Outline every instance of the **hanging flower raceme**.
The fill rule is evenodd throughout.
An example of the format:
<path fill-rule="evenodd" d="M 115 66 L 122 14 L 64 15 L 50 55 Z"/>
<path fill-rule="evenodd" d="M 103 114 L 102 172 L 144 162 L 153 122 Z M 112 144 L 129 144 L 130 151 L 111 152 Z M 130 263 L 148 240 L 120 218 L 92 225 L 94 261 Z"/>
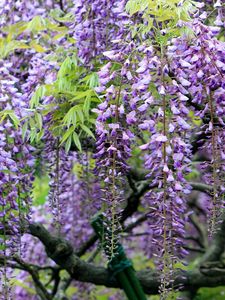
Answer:
<path fill-rule="evenodd" d="M 111 1 L 105 0 L 101 1 L 97 0 L 93 0 L 89 1 L 85 0 L 81 0 L 77 1 L 74 1 L 74 12 L 76 20 L 75 27 L 74 29 L 74 24 L 71 28 L 75 36 L 77 47 L 79 50 L 79 55 L 84 61 L 86 63 L 100 55 L 104 51 L 110 48 L 112 39 L 113 40 L 120 37 L 123 34 L 124 26 L 127 22 L 127 16 L 124 12 L 125 1 Z"/>
<path fill-rule="evenodd" d="M 69 239 L 74 247 L 78 248 L 89 238 L 93 231 L 90 225 L 89 218 L 90 214 L 93 215 L 99 210 L 100 206 L 99 196 L 101 195 L 101 191 L 99 181 L 94 178 L 93 179 L 92 170 L 90 166 L 90 157 L 85 154 L 78 155 L 76 152 L 71 151 L 67 154 L 64 149 L 59 148 L 59 141 L 48 132 L 45 137 L 46 142 L 43 160 L 47 165 L 47 173 L 49 177 L 49 184 L 50 188 L 48 196 L 48 200 L 50 208 L 54 221 L 51 230 L 64 235 Z"/>
<path fill-rule="evenodd" d="M 40 86 L 44 84 L 49 84 L 53 83 L 56 79 L 57 69 L 59 68 L 57 63 L 46 60 L 44 54 L 42 53 L 32 53 L 32 51 L 28 51 L 23 55 L 30 57 L 29 67 L 28 65 L 27 67 L 25 77 L 26 78 L 23 83 L 21 87 L 23 94 L 21 98 L 21 100 L 22 100 L 26 103 L 31 100 L 32 96 L 39 86 Z M 46 103 L 50 103 L 50 99 L 49 101 L 47 97 L 44 102 Z"/>
<path fill-rule="evenodd" d="M 15 253 L 20 254 L 21 246 L 20 240 L 22 235 L 21 228 L 25 219 L 30 217 L 30 206 L 31 202 L 30 197 L 31 196 L 35 161 L 34 148 L 30 146 L 22 131 L 17 128 L 20 119 L 27 116 L 27 110 L 31 96 L 38 85 L 51 82 L 55 74 L 53 68 L 54 64 L 44 62 L 43 53 L 35 54 L 33 50 L 29 49 L 24 51 L 17 51 L 8 58 L 1 62 L 0 78 L 1 80 L 1 118 L 3 121 L 1 124 L 1 152 L 6 154 L 2 155 L 1 170 L 1 215 L 0 222 L 1 232 L 5 227 L 11 234 L 10 238 L 4 232 L 4 249 L 1 251 L 3 255 L 11 255 Z M 5 9 L 11 9 L 12 14 L 11 23 L 18 21 L 20 14 L 23 14 L 23 20 L 27 21 L 32 15 L 27 16 L 22 13 L 19 4 L 14 2 L 5 7 Z M 1 281 L 4 286 L 5 298 L 14 296 L 7 292 L 7 273 Z M 30 62 L 30 65 L 24 63 L 26 60 Z M 25 3 L 29 6 L 29 2 Z"/>
<path fill-rule="evenodd" d="M 166 58 L 162 59 L 153 49 L 149 48 L 144 50 L 142 59 L 139 63 L 139 67 L 136 71 L 137 75 L 136 78 L 141 80 L 134 85 L 136 89 L 142 87 L 143 91 L 135 92 L 138 98 L 138 104 L 137 109 L 144 112 L 144 117 L 138 126 L 141 131 L 148 133 L 149 139 L 146 144 L 139 147 L 144 151 L 145 168 L 148 172 L 147 178 L 151 178 L 151 185 L 157 186 L 157 190 L 151 190 L 145 197 L 145 205 L 149 212 L 149 232 L 152 236 L 152 244 L 150 253 L 162 259 L 160 265 L 163 271 L 161 293 L 168 292 L 168 286 L 171 285 L 172 272 L 176 261 L 184 257 L 187 253 L 184 249 L 184 240 L 183 242 L 185 220 L 184 215 L 186 208 L 186 194 L 189 194 L 191 190 L 184 176 L 189 172 L 188 164 L 190 161 L 190 147 L 187 141 L 191 127 L 189 124 L 188 109 L 186 106 L 187 97 L 183 94 L 177 81 L 171 79 L 169 75 L 169 67 L 167 63 Z M 143 83 L 143 73 L 148 80 L 148 86 L 144 88 Z"/>
<path fill-rule="evenodd" d="M 53 139 L 46 146 L 45 150 L 48 151 L 48 155 L 44 154 L 44 162 L 47 162 L 47 166 L 50 182 L 49 180 L 50 191 L 48 195 L 48 200 L 44 205 L 32 208 L 32 219 L 36 222 L 41 222 L 46 227 L 48 231 L 55 235 L 56 227 L 52 220 L 53 219 L 58 222 L 58 227 L 62 236 L 69 240 L 71 244 L 74 248 L 79 249 L 90 237 L 94 233 L 89 221 L 90 214 L 93 215 L 100 209 L 99 196 L 101 192 L 99 184 L 91 173 L 91 169 L 87 171 L 89 167 L 89 157 L 85 154 L 81 154 L 81 158 L 77 153 L 72 153 L 66 154 L 64 150 L 59 152 L 59 165 L 58 176 L 55 168 L 56 164 L 54 160 L 55 154 L 54 147 Z M 26 234 L 21 238 L 22 259 L 26 261 L 43 267 L 47 265 L 52 265 L 45 253 L 42 243 L 30 235 Z M 26 297 L 33 300 L 37 299 L 36 295 L 31 296 L 29 291 L 17 286 L 13 294 L 16 299 L 23 299 Z M 33 286 L 29 279 L 29 274 L 23 270 L 16 277 L 18 281 L 26 281 L 28 287 L 33 288 Z M 81 292 L 83 287 L 91 288 L 90 284 L 76 284 L 76 288 Z M 59 201 L 58 210 L 50 207 L 48 201 L 54 206 L 56 206 L 56 201 Z M 57 179 L 62 186 L 58 190 L 57 183 Z M 56 195 L 57 188 L 59 194 Z M 55 216 L 51 215 L 55 212 Z"/>
<path fill-rule="evenodd" d="M 97 168 L 109 165 L 112 160 L 113 151 L 117 152 L 117 147 L 113 143 L 113 135 L 117 136 L 116 141 L 120 138 L 116 133 L 123 128 L 120 123 L 112 124 L 110 120 L 115 119 L 116 110 L 122 120 L 125 113 L 123 124 L 139 136 L 143 133 L 150 135 L 150 141 L 140 148 L 150 153 L 145 155 L 145 165 L 149 173 L 147 177 L 152 179 L 151 185 L 157 185 L 159 189 L 156 193 L 151 190 L 145 198 L 145 204 L 149 212 L 149 233 L 153 232 L 152 248 L 155 255 L 159 255 L 164 258 L 164 266 L 170 264 L 167 269 L 171 270 L 171 262 L 184 256 L 186 252 L 183 247 L 184 223 L 184 214 L 186 206 L 186 194 L 190 193 L 190 188 L 184 177 L 189 170 L 187 166 L 190 161 L 189 158 L 191 153 L 190 148 L 186 140 L 191 127 L 188 122 L 189 111 L 185 104 L 188 98 L 182 93 L 182 86 L 168 77 L 169 69 L 167 63 L 162 63 L 151 45 L 130 42 L 121 41 L 115 50 L 103 53 L 111 61 L 103 67 L 99 73 L 101 86 L 98 90 L 106 90 L 106 99 L 96 111 L 98 113 L 97 132 L 99 138 L 96 156 L 102 159 L 97 162 Z M 116 100 L 116 90 L 115 86 L 106 87 L 108 83 L 116 79 L 118 74 L 124 88 L 120 92 L 123 102 L 123 106 L 112 105 L 112 100 Z M 122 68 L 111 71 L 114 62 L 118 63 Z M 102 176 L 106 177 L 105 181 L 112 182 L 111 177 L 102 172 Z M 164 276 L 164 281 L 170 284 L 170 280 Z M 105 199 L 113 198 L 110 193 Z M 161 80 L 165 78 L 166 83 Z"/>
<path fill-rule="evenodd" d="M 17 84 L 19 80 L 9 73 L 9 68 L 13 66 L 7 62 L 0 61 L 0 90 L 2 122 L 0 126 L 1 143 L 0 144 L 1 155 L 0 164 L 0 184 L 1 188 L 0 207 L 0 231 L 3 232 L 1 239 L 3 242 L 3 247 L 0 251 L 2 255 L 11 255 L 18 252 L 20 244 L 21 228 L 21 223 L 24 219 L 29 217 L 30 209 L 30 194 L 33 178 L 33 173 L 34 159 L 32 153 L 34 149 L 22 140 L 22 133 L 16 128 L 18 124 L 18 120 L 21 115 L 21 108 L 26 104 L 22 102 L 19 108 L 19 100 L 22 94 L 18 91 Z M 7 285 L 7 276 L 6 272 L 1 281 L 4 286 L 2 290 L 7 300 L 10 296 Z"/>
<path fill-rule="evenodd" d="M 223 147 L 224 143 L 224 133 L 225 122 L 224 118 L 225 112 L 225 100 L 224 96 L 225 86 L 225 62 L 224 58 L 225 52 L 225 43 L 218 41 L 215 37 L 218 32 L 217 28 L 206 26 L 198 22 L 195 22 L 191 25 L 195 33 L 195 38 L 189 41 L 186 37 L 174 40 L 173 46 L 170 46 L 169 55 L 172 59 L 172 68 L 177 80 L 182 87 L 184 95 L 190 97 L 189 104 L 197 117 L 202 118 L 202 124 L 198 130 L 207 137 L 207 142 L 203 144 L 202 148 L 206 149 L 211 157 L 211 161 L 207 164 L 203 164 L 201 168 L 205 169 L 204 174 L 205 181 L 209 184 L 213 186 L 212 205 L 209 211 L 210 216 L 209 221 L 209 231 L 211 235 L 216 228 L 216 224 L 219 220 L 222 210 L 223 204 L 222 196 L 224 189 L 224 183 L 222 179 L 224 175 L 224 151 Z"/>
<path fill-rule="evenodd" d="M 112 234 L 109 241 L 109 257 L 111 258 L 115 252 L 114 245 L 117 238 L 117 233 L 119 229 L 119 224 L 117 216 L 120 212 L 123 199 L 122 186 L 124 187 L 125 183 L 123 179 L 129 169 L 127 161 L 130 156 L 131 150 L 130 146 L 133 135 L 126 127 L 126 119 L 124 102 L 122 101 L 121 92 L 121 84 L 118 86 L 110 85 L 107 89 L 105 86 L 119 75 L 119 81 L 121 81 L 121 75 L 115 72 L 111 74 L 110 69 L 113 63 L 109 62 L 103 67 L 99 73 L 101 85 L 100 90 L 105 90 L 104 101 L 94 110 L 98 115 L 96 125 L 97 142 L 96 143 L 96 155 L 95 153 L 96 165 L 95 174 L 104 180 L 103 195 L 103 205 L 106 209 L 106 216 L 110 217 L 112 226 L 111 230 Z M 107 55 L 111 55 L 111 53 L 104 53 Z"/>
<path fill-rule="evenodd" d="M 57 3 L 54 3 L 54 1 L 50 0 L 42 2 L 43 1 L 33 0 L 2 0 L 0 4 L 0 12 L 1 18 L 0 22 L 1 26 L 5 26 L 11 24 L 22 21 L 29 21 L 34 17 L 38 15 L 42 16 L 46 15 L 49 11 L 49 10 L 54 8 L 54 6 L 57 6 Z"/>
<path fill-rule="evenodd" d="M 64 187 L 61 192 L 60 196 L 61 212 L 61 231 L 71 242 L 73 246 L 77 249 L 87 241 L 93 233 L 93 230 L 89 221 L 89 216 L 97 213 L 100 208 L 100 202 L 99 197 L 101 197 L 101 191 L 99 183 L 94 177 L 92 173 L 93 171 L 90 161 L 91 159 L 89 153 L 83 153 L 79 155 L 71 152 L 67 154 L 68 158 L 67 163 L 68 168 L 66 172 L 65 170 L 60 174 L 63 175 Z M 65 164 L 65 159 L 63 165 Z"/>
<path fill-rule="evenodd" d="M 9 74 L 8 68 L 12 65 L 1 62 L 0 77 L 1 75 L 1 111 L 4 117 L 4 112 L 5 114 L 4 120 L 1 125 L 1 151 L 2 155 L 1 162 L 1 186 L 2 190 L 1 197 L 5 198 L 9 197 L 9 201 L 2 200 L 5 204 L 2 205 L 8 210 L 7 206 L 11 206 L 12 210 L 13 211 L 23 207 L 24 205 L 29 203 L 28 198 L 24 195 L 28 193 L 32 183 L 32 168 L 34 164 L 34 159 L 32 154 L 33 148 L 23 141 L 21 132 L 16 129 L 17 123 L 22 114 L 22 107 L 25 107 L 25 103 L 21 101 L 21 107 L 18 105 L 21 94 L 17 88 L 18 79 Z M 23 199 L 25 202 L 18 203 L 18 198 Z M 17 219 L 12 211 L 11 214 L 14 220 Z"/>

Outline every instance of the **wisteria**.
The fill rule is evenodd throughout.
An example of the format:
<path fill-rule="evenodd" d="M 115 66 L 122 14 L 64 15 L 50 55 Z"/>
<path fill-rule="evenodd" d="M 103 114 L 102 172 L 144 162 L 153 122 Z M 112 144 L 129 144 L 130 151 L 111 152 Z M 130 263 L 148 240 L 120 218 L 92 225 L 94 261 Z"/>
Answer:
<path fill-rule="evenodd" d="M 95 59 L 99 56 L 105 51 L 111 48 L 112 42 L 115 38 L 123 35 L 124 27 L 128 21 L 128 17 L 124 10 L 125 5 L 125 1 L 106 1 L 108 0 L 100 1 L 91 1 L 82 0 L 78 1 L 74 1 L 74 8 L 73 8 L 76 21 L 75 26 L 72 31 L 76 40 L 79 51 L 79 54 L 86 64 L 92 59 Z"/>
<path fill-rule="evenodd" d="M 223 97 L 224 83 L 224 44 L 219 42 L 215 37 L 219 29 L 207 27 L 199 23 L 194 23 L 193 26 L 196 36 L 194 45 L 188 45 L 189 41 L 183 42 L 176 40 L 174 46 L 171 46 L 171 58 L 174 51 L 178 52 L 177 60 L 173 59 L 173 69 L 177 77 L 184 89 L 189 90 L 185 93 L 191 94 L 192 98 L 193 107 L 196 111 L 196 116 L 199 116 L 203 122 L 200 129 L 208 138 L 207 144 L 202 146 L 207 147 L 211 157 L 210 164 L 213 170 L 213 175 L 205 173 L 205 177 L 206 183 L 214 185 L 213 196 L 213 206 L 211 210 L 210 227 L 210 231 L 214 230 L 216 220 L 219 220 L 217 214 L 220 214 L 220 208 L 224 205 L 221 201 L 221 194 L 220 190 L 224 188 L 222 180 L 223 177 L 224 167 L 223 132 L 222 128 L 224 125 L 223 115 L 224 117 L 224 101 Z M 183 66 L 182 70 L 178 68 Z M 183 53 L 179 53 L 180 49 Z"/>
<path fill-rule="evenodd" d="M 17 78 L 10 74 L 9 69 L 14 66 L 9 63 L 5 65 L 1 60 L 1 109 L 3 112 L 9 111 L 8 116 L 3 114 L 3 119 L 6 118 L 1 125 L 1 208 L 1 230 L 3 230 L 3 247 L 1 250 L 1 254 L 13 254 L 19 250 L 22 217 L 29 218 L 29 208 L 31 204 L 30 195 L 30 190 L 32 186 L 33 174 L 32 169 L 35 163 L 33 154 L 34 148 L 22 140 L 22 133 L 17 128 L 17 121 L 21 114 L 20 107 L 24 107 L 27 104 L 21 100 L 21 93 L 16 86 L 19 80 Z M 5 231 L 6 221 L 7 225 L 14 234 L 13 238 L 8 239 Z M 6 277 L 3 281 L 3 294 L 8 294 L 8 288 L 6 285 Z"/>
<path fill-rule="evenodd" d="M 96 145 L 97 152 L 94 156 L 96 159 L 96 166 L 95 173 L 103 179 L 104 184 L 102 201 L 105 202 L 106 210 L 106 216 L 112 218 L 112 229 L 111 227 L 112 235 L 111 240 L 109 243 L 111 249 L 109 252 L 109 257 L 112 257 L 116 249 L 115 245 L 119 229 L 118 218 L 115 216 L 120 214 L 121 204 L 124 196 L 121 190 L 121 185 L 125 183 L 123 176 L 127 173 L 129 168 L 127 161 L 131 153 L 131 149 L 130 147 L 132 138 L 134 137 L 130 130 L 124 129 L 122 121 L 124 117 L 124 103 L 120 104 L 120 95 L 121 91 L 120 88 L 116 91 L 114 86 L 112 85 L 106 90 L 105 101 L 101 103 L 95 111 L 96 111 L 98 115 L 96 123 L 96 131 L 98 138 Z M 107 77 L 107 73 L 110 63 L 108 63 L 108 66 L 101 70 L 100 78 L 100 82 L 104 82 L 108 81 Z M 106 124 L 107 120 L 113 120 L 115 122 Z"/>
<path fill-rule="evenodd" d="M 223 243 L 225 178 L 225 9 L 223 1 L 133 0 L 112 1 L 108 0 L 49 1 L 2 0 L 0 6 L 0 183 L 0 299 L 50 300 L 57 299 L 125 299 L 125 293 L 130 298 L 132 288 L 116 291 L 110 287 L 124 287 L 120 280 L 131 263 L 125 258 L 118 262 L 121 253 L 121 243 L 136 269 L 148 268 L 143 271 L 134 273 L 146 294 L 159 294 L 156 299 L 205 299 L 201 295 L 202 287 L 216 287 L 222 285 L 224 273 L 219 273 L 224 247 Z M 103 217 L 102 240 L 97 241 L 99 235 L 91 225 L 95 216 Z M 111 266 L 116 261 L 115 271 Z M 151 288 L 147 283 L 150 277 Z"/>

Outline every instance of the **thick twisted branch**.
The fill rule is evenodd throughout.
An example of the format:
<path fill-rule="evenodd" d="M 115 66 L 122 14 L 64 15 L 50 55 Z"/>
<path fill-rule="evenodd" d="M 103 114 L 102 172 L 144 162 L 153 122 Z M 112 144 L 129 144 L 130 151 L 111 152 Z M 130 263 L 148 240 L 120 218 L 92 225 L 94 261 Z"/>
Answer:
<path fill-rule="evenodd" d="M 225 214 L 224 214 L 221 219 L 221 223 L 215 235 L 210 247 L 203 257 L 202 256 L 201 263 L 203 264 L 206 262 L 210 262 L 219 261 L 221 257 L 225 250 Z"/>
<path fill-rule="evenodd" d="M 65 241 L 64 239 L 52 236 L 41 224 L 31 224 L 29 228 L 32 235 L 37 237 L 44 245 L 48 256 L 56 262 L 59 266 L 67 271 L 73 279 L 83 282 L 92 283 L 96 285 L 102 285 L 109 287 L 120 288 L 115 278 L 112 278 L 108 269 L 81 260 L 76 254 L 69 242 Z M 195 269 L 190 271 L 176 270 L 175 277 L 174 286 L 181 287 L 181 290 L 188 290 L 197 289 L 201 287 L 214 287 L 225 283 L 225 272 L 220 272 L 214 276 L 209 273 L 202 272 L 202 270 L 198 267 Z M 157 294 L 160 283 L 160 272 L 150 269 L 146 269 L 141 271 L 137 272 L 137 276 L 144 289 L 146 294 Z M 220 244 L 225 242 L 225 238 L 223 237 L 221 242 L 217 240 L 221 237 L 220 233 L 216 238 L 219 246 L 223 246 L 219 252 L 215 246 L 214 251 L 210 248 L 208 256 L 209 259 L 214 258 L 214 255 L 220 255 L 224 248 L 224 244 Z M 222 232 L 225 228 L 225 220 L 220 232 Z"/>

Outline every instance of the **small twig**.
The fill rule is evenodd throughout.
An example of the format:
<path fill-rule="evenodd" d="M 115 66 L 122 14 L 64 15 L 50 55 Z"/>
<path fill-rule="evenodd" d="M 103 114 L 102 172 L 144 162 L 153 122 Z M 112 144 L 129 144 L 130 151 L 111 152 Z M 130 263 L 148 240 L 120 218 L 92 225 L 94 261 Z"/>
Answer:
<path fill-rule="evenodd" d="M 131 230 L 139 225 L 145 221 L 146 221 L 147 217 L 147 214 L 143 214 L 145 215 L 141 215 L 138 219 L 137 217 L 137 220 L 131 223 L 124 228 L 125 233 L 126 232 L 130 232 Z"/>
<path fill-rule="evenodd" d="M 56 270 L 54 274 L 54 278 L 53 276 L 54 281 L 54 285 L 52 291 L 52 296 L 54 299 L 55 294 L 56 295 L 60 282 L 60 274 L 59 276 L 60 271 L 58 270 Z"/>
<path fill-rule="evenodd" d="M 97 247 L 95 250 L 87 260 L 88 263 L 93 262 L 96 256 L 100 253 L 101 249 L 101 247 Z"/>
<path fill-rule="evenodd" d="M 63 0 L 59 0 L 59 5 L 61 10 L 64 12 L 64 9 Z"/>
<path fill-rule="evenodd" d="M 30 265 L 26 263 L 20 258 L 16 256 L 15 255 L 14 259 L 17 263 L 23 267 L 31 276 L 33 280 L 36 290 L 38 294 L 41 298 L 43 300 L 52 300 L 52 298 L 51 296 L 45 288 L 39 279 L 39 275 L 38 274 Z"/>
<path fill-rule="evenodd" d="M 124 237 L 129 237 L 127 236 L 131 237 L 135 237 L 146 236 L 150 234 L 147 232 L 142 232 L 140 233 L 133 233 L 131 234 L 125 233 L 121 236 Z"/>
<path fill-rule="evenodd" d="M 193 190 L 194 190 L 206 193 L 210 195 L 211 195 L 211 193 L 213 189 L 213 187 L 209 185 L 199 182 L 190 182 L 188 183 L 192 186 Z"/>
<path fill-rule="evenodd" d="M 201 223 L 195 214 L 191 214 L 189 218 L 191 222 L 197 231 L 199 235 L 199 237 L 198 241 L 199 245 L 203 248 L 207 248 L 208 241 L 207 237 L 207 233 L 204 226 Z"/>
<path fill-rule="evenodd" d="M 184 249 L 189 251 L 194 252 L 205 253 L 205 250 L 201 248 L 197 248 L 189 246 L 184 246 Z"/>

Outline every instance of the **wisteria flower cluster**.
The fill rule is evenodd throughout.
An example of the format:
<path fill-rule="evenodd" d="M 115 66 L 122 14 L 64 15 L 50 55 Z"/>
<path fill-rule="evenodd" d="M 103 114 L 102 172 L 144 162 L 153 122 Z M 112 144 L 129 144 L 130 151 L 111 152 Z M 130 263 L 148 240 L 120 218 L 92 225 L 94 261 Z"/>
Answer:
<path fill-rule="evenodd" d="M 198 244 L 201 252 L 206 251 L 206 236 L 195 218 L 206 223 L 210 238 L 217 234 L 224 214 L 225 172 L 225 7 L 223 1 L 179 1 L 109 0 L 45 1 L 5 0 L 0 3 L 0 182 L 0 299 L 48 299 L 68 297 L 72 299 L 97 299 L 98 290 L 88 283 L 72 281 L 60 268 L 50 261 L 41 242 L 29 234 L 29 227 L 32 222 L 40 222 L 57 238 L 66 237 L 74 248 L 73 255 L 84 256 L 89 264 L 99 256 L 101 245 L 95 248 L 96 236 L 90 224 L 91 217 L 98 213 L 103 215 L 106 233 L 103 239 L 106 246 L 106 260 L 100 260 L 100 265 L 118 256 L 117 249 L 119 241 L 123 242 L 126 250 L 134 256 L 133 247 L 143 254 L 160 273 L 158 288 L 162 300 L 168 298 L 180 289 L 174 283 L 176 269 L 193 257 L 188 253 Z M 38 198 L 37 193 L 43 194 L 41 182 L 47 186 L 45 195 Z M 17 281 L 25 281 L 26 285 L 10 285 Z M 122 299 L 120 292 L 108 298 Z M 22 268 L 19 273 L 13 269 L 20 263 Z M 203 240 L 193 238 L 198 233 Z M 192 237 L 192 249 L 188 242 Z M 9 264 L 14 258 L 17 264 Z"/>

